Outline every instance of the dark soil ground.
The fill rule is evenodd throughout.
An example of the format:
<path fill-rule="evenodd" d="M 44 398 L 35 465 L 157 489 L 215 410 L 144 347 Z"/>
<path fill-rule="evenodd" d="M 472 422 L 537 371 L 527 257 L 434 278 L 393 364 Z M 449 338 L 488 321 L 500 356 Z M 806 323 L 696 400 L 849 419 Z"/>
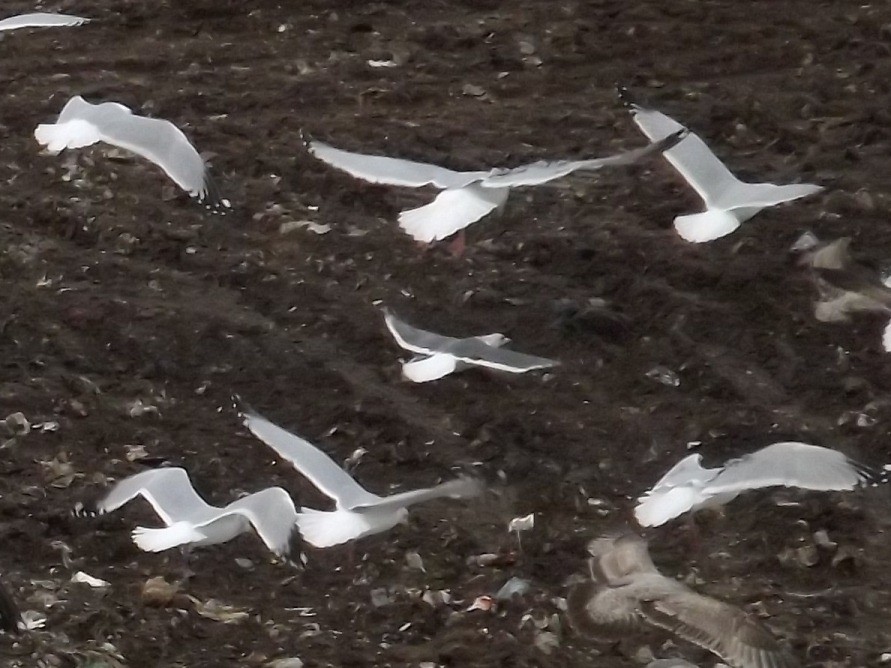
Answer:
<path fill-rule="evenodd" d="M 599 534 L 630 526 L 633 501 L 696 442 L 710 464 L 778 440 L 794 439 L 835 447 L 874 465 L 891 460 L 891 367 L 879 344 L 883 319 L 868 316 L 840 326 L 813 320 L 814 287 L 786 251 L 805 228 L 828 238 L 852 235 L 854 248 L 878 266 L 891 258 L 888 187 L 891 154 L 891 5 L 805 0 L 643 2 L 639 0 L 338 2 L 67 0 L 43 8 L 95 17 L 80 29 L 8 32 L 0 43 L 3 143 L 0 149 L 0 418 L 21 411 L 33 426 L 27 436 L 6 436 L 0 464 L 0 568 L 22 608 L 47 616 L 46 627 L 22 640 L 0 639 L 9 666 L 259 666 L 296 656 L 308 666 L 636 666 L 651 652 L 714 664 L 713 657 L 693 647 L 640 636 L 614 647 L 574 636 L 559 612 L 570 576 L 585 573 L 585 543 Z M 724 519 L 707 520 L 696 553 L 678 522 L 647 534 L 659 568 L 756 614 L 809 666 L 876 666 L 891 648 L 891 519 L 887 489 L 843 494 L 750 493 L 729 506 Z M 326 507 L 324 498 L 241 427 L 228 399 L 232 392 L 343 461 L 360 445 L 368 450 L 355 475 L 377 492 L 428 485 L 473 466 L 492 486 L 477 503 L 437 502 L 415 508 L 409 524 L 346 549 L 305 550 L 305 569 L 275 562 L 253 534 L 192 554 L 195 575 L 165 607 L 141 595 L 150 577 L 178 581 L 184 569 L 180 553 L 142 554 L 128 536 L 135 524 L 157 522 L 143 503 L 98 520 L 71 519 L 73 504 L 96 497 L 108 482 L 164 462 L 185 466 L 205 498 L 220 503 L 276 483 L 310 507 Z M 398 211 L 429 199 L 430 193 L 368 185 L 328 168 L 306 155 L 300 130 L 344 148 L 420 159 L 460 168 L 512 165 L 539 158 L 601 155 L 645 143 L 613 92 L 616 81 L 702 135 L 740 176 L 761 180 L 820 182 L 828 189 L 816 197 L 762 212 L 733 235 L 708 245 L 686 245 L 670 228 L 673 217 L 700 205 L 663 159 L 552 187 L 515 191 L 504 215 L 471 226 L 466 256 L 453 260 L 442 247 L 423 253 L 394 223 Z M 208 158 L 235 212 L 211 218 L 149 163 L 100 148 L 44 156 L 31 135 L 75 94 L 123 103 L 178 124 Z M 505 377 L 474 370 L 418 387 L 400 380 L 399 350 L 383 327 L 380 302 L 418 326 L 458 336 L 504 331 L 517 349 L 562 360 L 555 373 Z M 568 329 L 555 327 L 555 301 L 602 298 L 619 318 Z M 466 611 L 477 596 L 494 593 L 512 576 L 529 581 L 530 591 L 489 611 Z M 506 523 L 532 511 L 537 521 L 519 551 Z M 302 219 L 331 226 L 330 233 L 280 232 L 281 224 Z M 110 582 L 104 590 L 70 582 L 77 570 Z M 678 374 L 678 387 L 650 377 L 657 366 Z M 813 547 L 818 530 L 825 530 L 837 549 Z M 33 11 L 33 4 L 13 0 L 3 14 Z M 391 58 L 398 67 L 371 68 L 367 60 Z M 416 551 L 427 572 L 405 561 Z"/>

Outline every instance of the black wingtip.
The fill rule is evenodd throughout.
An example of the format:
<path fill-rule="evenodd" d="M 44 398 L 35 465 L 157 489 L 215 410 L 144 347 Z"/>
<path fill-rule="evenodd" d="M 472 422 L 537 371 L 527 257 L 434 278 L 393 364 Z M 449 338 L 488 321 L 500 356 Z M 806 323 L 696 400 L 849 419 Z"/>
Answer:
<path fill-rule="evenodd" d="M 638 106 L 628 88 L 620 83 L 616 83 L 616 92 L 619 100 L 624 106 L 630 110 L 635 110 Z"/>
<path fill-rule="evenodd" d="M 209 173 L 205 173 L 204 188 L 204 192 L 199 196 L 199 200 L 209 212 L 215 215 L 227 215 L 232 209 L 232 205 L 229 199 L 222 197 L 220 190 L 215 181 Z"/>

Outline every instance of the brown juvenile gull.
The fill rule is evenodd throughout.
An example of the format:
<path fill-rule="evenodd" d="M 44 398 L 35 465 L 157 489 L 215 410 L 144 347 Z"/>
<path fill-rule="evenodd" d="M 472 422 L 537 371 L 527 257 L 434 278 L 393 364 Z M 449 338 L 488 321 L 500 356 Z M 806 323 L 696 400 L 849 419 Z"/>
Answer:
<path fill-rule="evenodd" d="M 413 359 L 403 363 L 402 372 L 406 379 L 419 383 L 436 380 L 454 372 L 473 366 L 479 366 L 511 373 L 525 373 L 529 371 L 548 368 L 558 365 L 558 361 L 508 350 L 503 347 L 510 340 L 500 333 L 463 338 L 448 337 L 414 327 L 397 318 L 391 311 L 384 309 L 385 324 L 399 346 L 418 355 Z"/>
<path fill-rule="evenodd" d="M 807 233 L 797 240 L 791 250 L 801 254 L 798 263 L 813 270 L 814 280 L 820 297 L 814 306 L 814 317 L 821 322 L 847 322 L 855 312 L 873 312 L 891 315 L 891 288 L 880 276 L 878 272 L 855 260 L 850 250 L 851 239 L 847 236 L 830 242 L 821 242 L 813 234 Z M 884 351 L 891 352 L 891 319 L 882 332 L 882 344 Z"/>
<path fill-rule="evenodd" d="M 705 212 L 679 216 L 674 219 L 675 229 L 684 240 L 696 243 L 708 242 L 729 234 L 764 208 L 804 197 L 822 191 L 822 186 L 811 184 L 776 185 L 771 183 L 746 183 L 735 177 L 698 135 L 691 132 L 675 146 L 662 154 L 703 200 L 706 208 Z M 651 141 L 656 141 L 678 131 L 683 126 L 663 113 L 642 106 L 630 100 L 627 89 L 619 87 L 619 95 L 631 112 L 635 123 Z"/>
<path fill-rule="evenodd" d="M 77 16 L 53 13 L 48 13 L 36 12 L 34 13 L 28 13 L 9 17 L 0 21 L 0 31 L 6 31 L 24 28 L 43 27 L 65 27 L 78 26 L 90 21 L 90 19 Z"/>
<path fill-rule="evenodd" d="M 579 632 L 602 638 L 612 638 L 650 629 L 660 629 L 713 652 L 733 668 L 791 668 L 799 665 L 764 625 L 741 609 L 713 598 L 699 594 L 680 582 L 659 573 L 649 555 L 646 542 L 635 534 L 621 537 L 596 539 L 589 544 L 592 581 L 584 583 L 571 591 L 567 600 L 569 621 Z"/>
<path fill-rule="evenodd" d="M 276 425 L 242 404 L 234 397 L 244 424 L 253 434 L 286 460 L 324 494 L 335 501 L 335 510 L 327 512 L 303 507 L 295 519 L 302 538 L 315 547 L 326 548 L 385 531 L 408 519 L 408 506 L 438 498 L 465 498 L 478 495 L 484 490 L 479 480 L 464 476 L 453 479 L 430 488 L 411 490 L 387 496 L 379 496 L 366 490 L 326 454 L 314 445 Z"/>
<path fill-rule="evenodd" d="M 239 499 L 223 507 L 210 506 L 195 491 L 186 471 L 181 468 L 170 467 L 143 471 L 120 481 L 96 504 L 95 510 L 75 509 L 78 515 L 102 514 L 116 510 L 140 495 L 147 500 L 166 525 L 162 528 L 137 527 L 132 533 L 133 540 L 142 550 L 156 552 L 179 546 L 203 546 L 226 542 L 253 528 L 269 549 L 278 556 L 288 555 L 290 539 L 297 517 L 297 511 L 289 494 L 280 487 L 267 488 Z"/>
<path fill-rule="evenodd" d="M 75 95 L 65 105 L 55 123 L 38 125 L 33 134 L 40 144 L 46 146 L 49 153 L 56 154 L 67 148 L 79 148 L 102 142 L 130 151 L 156 164 L 179 186 L 214 212 L 221 213 L 232 205 L 227 199 L 221 198 L 201 156 L 179 128 L 169 121 L 135 115 L 128 107 L 114 102 L 92 104 Z"/>
<path fill-rule="evenodd" d="M 641 526 L 659 526 L 685 513 L 705 508 L 720 507 L 745 491 L 775 486 L 795 487 L 821 491 L 847 491 L 861 485 L 885 482 L 888 474 L 880 474 L 837 451 L 824 447 L 796 442 L 779 442 L 747 455 L 727 461 L 722 467 L 708 469 L 701 467 L 702 455 L 689 454 L 668 471 L 652 488 L 639 498 L 634 513 Z"/>
<path fill-rule="evenodd" d="M 604 158 L 573 160 L 539 161 L 514 168 L 496 168 L 484 170 L 461 172 L 430 164 L 390 157 L 360 154 L 342 150 L 316 140 L 307 141 L 307 148 L 312 155 L 326 163 L 353 176 L 373 183 L 409 187 L 433 186 L 443 191 L 430 203 L 417 208 L 403 211 L 399 214 L 399 226 L 417 241 L 428 243 L 448 237 L 482 218 L 505 203 L 511 188 L 540 185 L 569 175 L 577 171 L 594 171 L 607 167 L 631 164 L 649 155 L 663 151 L 675 145 L 687 132 L 679 126 L 674 132 L 647 146 Z"/>

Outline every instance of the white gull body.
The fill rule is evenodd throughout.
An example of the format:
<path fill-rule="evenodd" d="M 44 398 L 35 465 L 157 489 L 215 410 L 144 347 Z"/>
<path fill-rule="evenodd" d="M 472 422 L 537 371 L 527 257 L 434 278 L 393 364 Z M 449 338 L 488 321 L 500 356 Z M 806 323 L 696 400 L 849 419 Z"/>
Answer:
<path fill-rule="evenodd" d="M 678 216 L 673 221 L 678 234 L 687 241 L 697 243 L 709 242 L 732 233 L 744 222 L 765 208 L 804 197 L 822 191 L 822 186 L 811 184 L 776 185 L 771 183 L 748 183 L 738 180 L 709 148 L 699 136 L 691 132 L 675 146 L 662 154 L 704 201 L 707 210 L 701 213 Z M 633 120 L 651 141 L 657 141 L 684 127 L 664 114 L 629 101 L 625 90 L 620 88 L 620 94 L 632 113 Z"/>
<path fill-rule="evenodd" d="M 595 171 L 605 167 L 631 164 L 651 154 L 656 153 L 676 144 L 686 131 L 679 127 L 675 132 L 645 147 L 603 158 L 576 160 L 539 161 L 515 168 L 460 172 L 430 164 L 401 159 L 348 152 L 315 140 L 307 142 L 308 151 L 317 158 L 356 177 L 373 183 L 409 187 L 433 186 L 443 191 L 430 203 L 417 208 L 403 211 L 399 214 L 399 226 L 416 240 L 427 243 L 446 238 L 482 218 L 505 203 L 511 188 L 538 185 L 567 176 L 575 171 Z"/>
<path fill-rule="evenodd" d="M 230 206 L 228 200 L 221 198 L 202 158 L 180 129 L 169 121 L 135 115 L 128 107 L 114 102 L 92 104 L 75 95 L 65 105 L 55 123 L 38 125 L 34 132 L 36 140 L 54 155 L 64 150 L 79 148 L 102 142 L 130 151 L 150 161 L 159 167 L 181 188 L 213 210 L 220 211 Z"/>
<path fill-rule="evenodd" d="M 868 468 L 850 459 L 842 453 L 828 448 L 796 442 L 779 442 L 742 457 L 728 461 L 723 467 L 708 469 L 701 467 L 701 454 L 691 454 L 680 461 L 661 478 L 653 488 L 640 497 L 634 512 L 637 520 L 642 526 L 659 526 L 687 512 L 724 505 L 745 491 L 775 486 L 795 487 L 820 491 L 847 491 L 861 485 L 877 482 L 876 474 Z"/>
<path fill-rule="evenodd" d="M 549 368 L 560 364 L 556 360 L 515 352 L 501 347 L 510 340 L 500 333 L 464 338 L 455 338 L 441 335 L 414 327 L 397 318 L 393 313 L 385 309 L 384 314 L 386 326 L 400 347 L 416 354 L 415 358 L 403 364 L 403 376 L 416 383 L 432 381 L 474 365 L 512 373 L 524 373 L 532 370 Z"/>
<path fill-rule="evenodd" d="M 303 439 L 279 427 L 252 410 L 242 408 L 241 413 L 244 424 L 253 434 L 286 460 L 324 494 L 335 501 L 335 511 L 323 511 L 303 507 L 297 515 L 296 522 L 303 539 L 315 547 L 326 548 L 385 531 L 408 519 L 408 506 L 440 497 L 463 498 L 480 494 L 483 488 L 478 480 L 467 477 L 461 477 L 427 489 L 419 489 L 382 497 L 367 491 L 320 449 Z"/>
<path fill-rule="evenodd" d="M 268 488 L 241 498 L 221 508 L 209 505 L 196 493 L 186 471 L 181 468 L 161 468 L 141 472 L 119 481 L 96 506 L 96 513 L 102 514 L 116 510 L 140 495 L 147 500 L 165 524 L 165 528 L 137 527 L 132 534 L 134 541 L 142 550 L 156 552 L 182 545 L 203 546 L 226 542 L 253 528 L 271 551 L 278 555 L 286 555 L 297 515 L 293 501 L 286 491 L 278 487 Z"/>

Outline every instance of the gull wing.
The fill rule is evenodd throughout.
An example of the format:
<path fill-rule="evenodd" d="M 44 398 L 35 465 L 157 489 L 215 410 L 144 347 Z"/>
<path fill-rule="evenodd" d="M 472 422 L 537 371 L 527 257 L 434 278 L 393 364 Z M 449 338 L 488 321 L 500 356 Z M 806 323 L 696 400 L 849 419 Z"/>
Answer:
<path fill-rule="evenodd" d="M 602 639 L 619 640 L 628 633 L 638 631 L 643 624 L 637 608 L 637 601 L 621 588 L 610 588 L 593 581 L 588 581 L 574 587 L 567 596 L 567 615 L 571 625 L 576 631 L 594 636 Z"/>
<path fill-rule="evenodd" d="M 156 164 L 178 185 L 193 196 L 213 207 L 225 206 L 218 194 L 202 158 L 180 129 L 169 121 L 133 115 L 130 109 L 117 103 L 90 104 L 78 95 L 65 105 L 56 124 L 41 124 L 35 131 L 35 137 L 51 151 L 57 152 L 65 147 L 74 148 L 101 141 L 132 152 Z"/>
<path fill-rule="evenodd" d="M 346 151 L 312 139 L 306 145 L 312 155 L 322 161 L 353 176 L 373 183 L 411 187 L 419 187 L 433 185 L 439 188 L 460 188 L 488 176 L 489 171 L 459 172 L 435 165 L 397 158 L 362 154 Z"/>
<path fill-rule="evenodd" d="M 296 527 L 297 511 L 290 495 L 281 487 L 271 487 L 237 500 L 229 504 L 220 515 L 238 513 L 246 517 L 251 523 L 257 533 L 269 549 L 278 556 L 285 555 L 289 552 L 290 540 L 293 531 Z"/>
<path fill-rule="evenodd" d="M 704 487 L 704 493 L 711 495 L 775 486 L 797 487 L 805 489 L 826 491 L 831 490 L 841 491 L 874 481 L 875 475 L 869 468 L 850 459 L 842 453 L 828 448 L 796 442 L 780 442 L 768 446 L 756 452 L 728 462 L 720 473 Z"/>
<path fill-rule="evenodd" d="M 430 500 L 444 497 L 455 498 L 467 498 L 481 494 L 484 489 L 482 482 L 478 479 L 467 476 L 463 476 L 432 487 L 403 492 L 379 498 L 372 503 L 361 503 L 353 506 L 352 510 L 360 512 L 366 510 L 392 509 L 393 511 Z"/>
<path fill-rule="evenodd" d="M 28 13 L 15 16 L 0 20 L 0 31 L 5 31 L 23 28 L 38 27 L 65 27 L 78 26 L 90 21 L 90 19 L 76 16 L 53 13 L 38 13 Z"/>
<path fill-rule="evenodd" d="M 681 485 L 698 484 L 703 484 L 714 478 L 722 469 L 707 469 L 701 466 L 702 455 L 694 453 L 683 458 L 668 471 L 654 486 L 647 494 L 662 490 L 676 487 Z"/>
<path fill-rule="evenodd" d="M 651 601 L 641 601 L 640 611 L 646 621 L 655 626 L 669 631 L 686 640 L 713 652 L 732 665 L 744 668 L 791 668 L 800 664 L 780 644 L 767 628 L 740 609 L 712 598 L 700 595 L 685 588 L 679 588 L 676 592 L 659 597 Z"/>
<path fill-rule="evenodd" d="M 641 526 L 658 526 L 688 511 L 706 498 L 702 491 L 703 487 L 723 469 L 707 469 L 701 466 L 702 456 L 694 453 L 683 458 L 668 471 L 653 487 L 638 498 L 638 503 L 634 510 L 635 517 Z"/>
<path fill-rule="evenodd" d="M 241 415 L 244 425 L 259 439 L 274 450 L 279 456 L 288 461 L 317 488 L 336 502 L 338 508 L 350 509 L 361 504 L 372 505 L 380 498 L 361 487 L 350 475 L 334 462 L 331 458 L 309 442 L 279 427 L 252 410 L 242 410 Z"/>
<path fill-rule="evenodd" d="M 401 320 L 391 311 L 385 308 L 383 312 L 386 326 L 400 347 L 418 354 L 427 355 L 439 352 L 451 344 L 460 340 L 455 338 L 441 335 L 414 327 Z"/>
<path fill-rule="evenodd" d="M 444 351 L 454 355 L 458 360 L 471 364 L 513 373 L 524 373 L 532 370 L 548 368 L 558 365 L 560 361 L 526 354 L 499 347 L 489 345 L 477 338 L 473 337 L 458 340 L 448 345 Z"/>
<path fill-rule="evenodd" d="M 181 468 L 161 468 L 144 471 L 119 481 L 97 505 L 97 512 L 101 514 L 112 512 L 138 496 L 144 497 L 167 525 L 196 518 L 204 519 L 208 513 L 218 509 L 206 503 L 195 491 L 186 471 Z"/>
<path fill-rule="evenodd" d="M 483 186 L 477 183 L 472 183 L 463 187 L 457 187 L 444 190 L 430 203 L 420 207 L 403 211 L 399 214 L 398 221 L 401 228 L 416 240 L 427 243 L 445 238 L 479 220 L 506 202 L 510 189 L 506 187 Z"/>
<path fill-rule="evenodd" d="M 540 161 L 509 169 L 493 170 L 492 174 L 481 181 L 484 187 L 514 187 L 538 185 L 567 176 L 576 171 L 594 171 L 606 167 L 632 164 L 652 154 L 660 153 L 678 144 L 689 132 L 682 128 L 646 146 L 603 158 L 578 160 Z"/>

